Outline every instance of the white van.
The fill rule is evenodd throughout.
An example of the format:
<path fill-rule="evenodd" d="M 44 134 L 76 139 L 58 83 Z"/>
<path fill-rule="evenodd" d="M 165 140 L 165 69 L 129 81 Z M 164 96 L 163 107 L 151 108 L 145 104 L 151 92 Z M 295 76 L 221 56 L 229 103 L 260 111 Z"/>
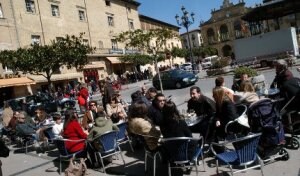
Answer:
<path fill-rule="evenodd" d="M 203 69 L 207 69 L 211 67 L 213 62 L 216 60 L 217 60 L 218 56 L 216 55 L 212 55 L 214 56 L 210 56 L 203 59 L 202 66 Z"/>

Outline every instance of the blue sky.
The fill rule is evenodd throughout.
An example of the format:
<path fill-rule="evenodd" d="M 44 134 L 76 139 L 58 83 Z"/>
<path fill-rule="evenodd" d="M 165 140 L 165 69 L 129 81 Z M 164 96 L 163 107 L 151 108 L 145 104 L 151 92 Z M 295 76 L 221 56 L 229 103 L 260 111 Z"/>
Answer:
<path fill-rule="evenodd" d="M 223 0 L 136 0 L 142 4 L 139 7 L 139 13 L 146 16 L 162 21 L 175 25 L 177 25 L 175 18 L 176 13 L 181 17 L 182 14 L 181 9 L 181 5 L 185 6 L 186 10 L 191 13 L 191 12 L 195 12 L 195 20 L 194 24 L 189 29 L 196 29 L 199 25 L 201 20 L 207 21 L 211 16 L 211 9 L 220 9 L 220 7 L 223 3 Z M 262 0 L 244 0 L 247 7 L 251 7 L 257 4 L 262 3 Z M 235 4 L 240 0 L 229 0 Z M 180 32 L 186 32 L 185 29 L 181 29 Z"/>

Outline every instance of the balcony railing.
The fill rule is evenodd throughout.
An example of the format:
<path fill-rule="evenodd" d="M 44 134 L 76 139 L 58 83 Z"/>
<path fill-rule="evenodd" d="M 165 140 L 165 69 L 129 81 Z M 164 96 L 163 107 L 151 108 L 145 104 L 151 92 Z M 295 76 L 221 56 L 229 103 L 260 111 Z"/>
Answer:
<path fill-rule="evenodd" d="M 118 48 L 114 49 L 108 48 L 96 48 L 95 53 L 98 54 L 136 54 L 141 53 L 141 51 L 134 49 L 122 49 Z"/>

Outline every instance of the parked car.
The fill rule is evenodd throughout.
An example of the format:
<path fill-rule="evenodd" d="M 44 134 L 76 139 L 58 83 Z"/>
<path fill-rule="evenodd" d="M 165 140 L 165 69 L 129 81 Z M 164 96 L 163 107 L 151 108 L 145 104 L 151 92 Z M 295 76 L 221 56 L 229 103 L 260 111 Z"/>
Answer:
<path fill-rule="evenodd" d="M 198 78 L 195 74 L 182 70 L 178 69 L 175 69 L 171 70 L 160 72 L 163 88 L 182 88 L 182 87 L 195 84 L 197 82 Z M 153 79 L 153 86 L 158 89 L 160 89 L 160 85 L 158 77 L 158 74 L 156 74 Z"/>
<path fill-rule="evenodd" d="M 213 55 L 215 56 L 210 56 L 203 59 L 202 66 L 203 69 L 207 69 L 211 67 L 213 63 L 218 57 L 217 55 Z"/>
<path fill-rule="evenodd" d="M 192 64 L 188 62 L 183 64 L 180 66 L 180 69 L 187 71 L 191 71 L 192 69 Z"/>

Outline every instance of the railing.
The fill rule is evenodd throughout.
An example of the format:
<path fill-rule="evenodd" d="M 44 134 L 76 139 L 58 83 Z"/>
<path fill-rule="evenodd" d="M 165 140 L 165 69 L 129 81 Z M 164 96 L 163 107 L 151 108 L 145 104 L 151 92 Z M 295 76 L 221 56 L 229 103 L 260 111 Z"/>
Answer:
<path fill-rule="evenodd" d="M 96 48 L 95 53 L 100 54 L 132 54 L 141 53 L 141 51 L 133 49 L 124 49 L 118 48 L 114 49 L 108 48 Z"/>

